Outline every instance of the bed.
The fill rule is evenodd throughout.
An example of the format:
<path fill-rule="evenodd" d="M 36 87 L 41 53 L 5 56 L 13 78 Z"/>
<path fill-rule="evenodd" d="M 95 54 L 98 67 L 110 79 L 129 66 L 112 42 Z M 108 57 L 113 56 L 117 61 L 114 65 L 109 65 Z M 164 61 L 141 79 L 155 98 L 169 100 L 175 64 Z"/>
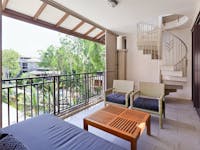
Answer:
<path fill-rule="evenodd" d="M 34 150 L 122 150 L 123 148 L 101 138 L 95 135 L 75 126 L 60 119 L 52 115 L 46 114 L 45 114 L 19 123 L 2 129 L 0 129 L 2 133 L 3 132 L 13 136 L 14 137 L 24 145 L 27 149 Z"/>

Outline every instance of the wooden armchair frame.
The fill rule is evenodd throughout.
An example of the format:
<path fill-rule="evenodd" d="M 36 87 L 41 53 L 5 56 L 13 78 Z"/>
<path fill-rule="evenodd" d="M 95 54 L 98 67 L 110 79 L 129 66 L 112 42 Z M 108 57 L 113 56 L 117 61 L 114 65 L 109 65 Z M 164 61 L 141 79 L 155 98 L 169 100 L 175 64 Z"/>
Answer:
<path fill-rule="evenodd" d="M 104 99 L 105 105 L 108 104 L 114 104 L 126 107 L 129 107 L 130 94 L 133 92 L 134 87 L 134 83 L 133 81 L 121 80 L 114 80 L 113 83 L 113 88 L 107 89 L 105 92 Z M 106 97 L 108 97 L 106 96 L 112 93 L 116 93 L 125 94 L 125 105 L 111 102 L 107 101 Z"/>
<path fill-rule="evenodd" d="M 159 125 L 161 129 L 163 126 L 162 117 L 166 118 L 165 117 L 165 101 L 164 96 L 165 98 L 165 92 L 164 94 L 165 89 L 163 88 L 165 88 L 164 84 L 156 83 L 144 82 L 140 82 L 140 89 L 134 92 L 130 95 L 130 105 L 132 109 L 136 109 L 147 112 L 152 114 L 159 115 Z M 158 111 L 155 111 L 146 109 L 138 108 L 133 106 L 134 101 L 136 98 L 136 96 L 148 98 L 146 99 L 157 99 L 159 101 L 158 104 Z"/>

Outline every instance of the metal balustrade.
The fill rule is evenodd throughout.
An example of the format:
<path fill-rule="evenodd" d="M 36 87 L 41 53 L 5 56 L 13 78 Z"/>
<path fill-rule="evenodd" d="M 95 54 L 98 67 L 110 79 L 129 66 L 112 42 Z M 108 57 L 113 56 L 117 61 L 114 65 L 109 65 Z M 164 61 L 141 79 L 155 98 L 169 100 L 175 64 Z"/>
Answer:
<path fill-rule="evenodd" d="M 143 53 L 146 54 L 151 54 L 153 59 L 159 59 L 161 56 L 161 42 L 162 30 L 154 25 L 145 23 L 140 23 L 138 24 L 137 25 L 137 46 L 139 50 L 143 50 Z"/>
<path fill-rule="evenodd" d="M 164 32 L 163 33 L 163 57 L 162 64 L 168 66 L 174 66 L 175 71 L 181 71 L 183 72 L 183 76 L 186 76 L 187 74 L 187 50 L 188 52 L 187 46 L 183 40 L 174 34 L 170 32 L 166 31 Z"/>
<path fill-rule="evenodd" d="M 101 96 L 104 91 L 104 81 L 105 77 L 103 72 L 96 72 L 94 73 L 73 74 L 69 75 L 49 76 L 38 77 L 22 78 L 10 79 L 2 80 L 2 89 L 3 111 L 3 125 L 4 127 L 27 119 L 36 116 L 46 113 L 51 113 L 57 115 L 65 114 L 77 109 L 90 103 L 94 101 L 96 96 Z"/>

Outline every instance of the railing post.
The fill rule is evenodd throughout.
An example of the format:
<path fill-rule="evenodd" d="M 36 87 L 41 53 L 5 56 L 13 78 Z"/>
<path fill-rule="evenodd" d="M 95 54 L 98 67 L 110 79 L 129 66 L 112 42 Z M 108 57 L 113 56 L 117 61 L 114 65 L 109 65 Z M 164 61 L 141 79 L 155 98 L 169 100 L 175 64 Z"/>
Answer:
<path fill-rule="evenodd" d="M 58 87 L 57 92 L 57 103 L 58 111 L 58 115 L 60 112 L 60 77 L 58 75 L 57 80 L 57 89 Z"/>
<path fill-rule="evenodd" d="M 90 87 L 91 82 L 90 84 L 91 80 L 90 82 L 90 77 L 88 73 L 87 74 L 86 78 L 87 76 L 87 83 L 86 81 L 87 85 L 87 104 L 89 102 L 90 94 L 91 88 L 90 90 L 91 85 Z"/>
<path fill-rule="evenodd" d="M 8 97 L 8 127 L 10 124 L 10 88 L 8 88 L 7 99 Z"/>
<path fill-rule="evenodd" d="M 16 120 L 18 124 L 18 80 L 16 78 Z"/>
<path fill-rule="evenodd" d="M 30 82 L 31 88 L 31 108 L 30 106 L 31 112 L 31 116 L 33 116 L 33 107 L 32 102 L 33 96 L 33 94 L 32 91 L 33 93 L 32 86 L 33 81 L 31 77 L 31 84 Z M 35 108 L 34 108 L 34 109 L 37 109 Z M 34 106 L 35 107 L 37 106 Z M 36 115 L 36 114 L 35 113 L 35 115 Z"/>
<path fill-rule="evenodd" d="M 54 115 L 56 115 L 56 91 L 55 88 L 56 90 L 56 86 L 55 83 L 56 85 L 55 79 L 55 75 L 53 78 L 53 110 L 54 108 L 53 112 L 54 110 Z"/>
<path fill-rule="evenodd" d="M 43 113 L 45 113 L 45 102 L 44 89 L 44 76 L 42 79 L 42 94 L 43 108 Z"/>
<path fill-rule="evenodd" d="M 85 83 L 85 92 L 86 96 L 85 99 L 85 104 L 87 104 L 88 98 L 89 100 L 88 91 L 88 85 L 87 87 L 88 83 L 88 79 L 87 81 L 88 78 L 86 72 L 84 75 L 85 81 L 84 85 Z"/>

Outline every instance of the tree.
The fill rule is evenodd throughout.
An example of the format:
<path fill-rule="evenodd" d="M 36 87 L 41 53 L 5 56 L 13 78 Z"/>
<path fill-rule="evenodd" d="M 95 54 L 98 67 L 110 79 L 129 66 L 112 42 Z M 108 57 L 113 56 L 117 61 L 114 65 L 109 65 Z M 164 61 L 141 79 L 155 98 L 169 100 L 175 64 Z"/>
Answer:
<path fill-rule="evenodd" d="M 105 49 L 103 45 L 90 41 L 70 36 L 64 36 L 66 37 L 60 39 L 60 43 L 61 45 L 60 47 L 56 47 L 52 46 L 48 47 L 47 50 L 40 51 L 41 61 L 40 66 L 43 67 L 47 67 L 52 69 L 53 70 L 61 71 L 62 74 L 70 74 L 77 73 L 90 72 L 103 71 L 105 68 L 105 62 L 104 55 Z"/>
<path fill-rule="evenodd" d="M 3 50 L 2 53 L 2 65 L 4 69 L 8 70 L 8 78 L 12 78 L 17 77 L 15 76 L 19 73 L 20 69 L 19 60 L 20 55 L 14 50 L 10 49 L 8 50 Z"/>

